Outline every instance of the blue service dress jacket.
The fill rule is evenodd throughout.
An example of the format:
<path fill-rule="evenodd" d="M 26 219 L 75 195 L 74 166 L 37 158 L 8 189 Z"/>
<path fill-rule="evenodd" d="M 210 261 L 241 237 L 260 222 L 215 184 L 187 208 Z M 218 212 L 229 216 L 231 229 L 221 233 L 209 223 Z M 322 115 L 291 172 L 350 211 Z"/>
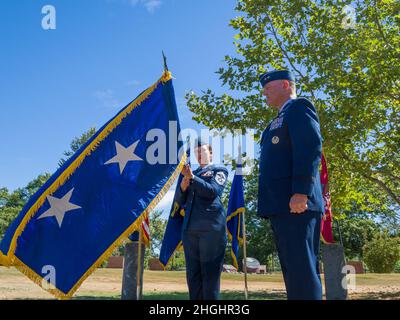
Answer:
<path fill-rule="evenodd" d="M 228 172 L 226 168 L 212 164 L 202 167 L 200 167 L 193 172 L 194 177 L 193 181 L 186 191 L 183 193 L 179 187 L 174 200 L 181 204 L 185 209 L 185 213 L 182 231 L 188 230 L 197 231 L 217 231 L 226 232 L 226 212 L 221 200 L 221 196 L 227 182 Z"/>
<path fill-rule="evenodd" d="M 292 195 L 296 193 L 308 195 L 308 210 L 312 211 L 323 212 L 323 201 L 319 173 L 319 169 L 322 151 L 322 140 L 318 115 L 313 104 L 307 98 L 297 98 L 288 101 L 281 109 L 276 118 L 272 120 L 262 134 L 259 168 L 258 216 L 267 218 L 272 215 L 286 214 L 290 212 L 289 202 Z"/>

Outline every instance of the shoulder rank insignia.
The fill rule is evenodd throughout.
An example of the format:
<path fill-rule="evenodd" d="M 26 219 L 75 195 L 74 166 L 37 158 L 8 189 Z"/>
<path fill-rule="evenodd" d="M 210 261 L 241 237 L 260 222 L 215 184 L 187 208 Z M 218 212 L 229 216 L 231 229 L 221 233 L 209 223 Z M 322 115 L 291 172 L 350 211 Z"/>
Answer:
<path fill-rule="evenodd" d="M 283 123 L 283 117 L 281 116 L 271 122 L 270 130 L 273 130 L 281 127 Z"/>

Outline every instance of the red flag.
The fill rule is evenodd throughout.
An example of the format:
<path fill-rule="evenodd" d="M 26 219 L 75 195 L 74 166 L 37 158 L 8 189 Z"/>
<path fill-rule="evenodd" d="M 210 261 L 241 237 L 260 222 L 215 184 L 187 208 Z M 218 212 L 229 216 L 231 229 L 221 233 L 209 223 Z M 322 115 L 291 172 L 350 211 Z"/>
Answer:
<path fill-rule="evenodd" d="M 149 245 L 150 239 L 150 227 L 149 218 L 147 214 L 146 215 L 146 216 L 142 223 L 141 229 L 142 227 L 142 232 L 143 240 L 146 245 Z"/>
<path fill-rule="evenodd" d="M 329 244 L 334 243 L 332 227 L 331 199 L 328 182 L 328 172 L 325 158 L 323 153 L 322 155 L 321 162 L 321 169 L 320 180 L 321 184 L 324 203 L 324 210 L 325 210 L 321 224 L 321 238 L 324 243 Z"/>

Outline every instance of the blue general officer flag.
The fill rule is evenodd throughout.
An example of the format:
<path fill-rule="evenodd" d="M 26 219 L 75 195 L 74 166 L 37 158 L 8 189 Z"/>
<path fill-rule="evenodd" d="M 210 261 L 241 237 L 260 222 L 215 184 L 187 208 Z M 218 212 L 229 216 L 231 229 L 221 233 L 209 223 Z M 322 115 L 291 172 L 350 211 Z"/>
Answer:
<path fill-rule="evenodd" d="M 182 238 L 181 234 L 185 212 L 185 208 L 180 205 L 177 201 L 173 201 L 163 240 L 159 256 L 159 261 L 165 269 L 172 258 L 175 251 L 181 248 L 182 244 Z M 187 145 L 186 158 L 190 164 L 190 147 L 189 142 Z M 176 188 L 175 195 L 180 185 L 184 175 L 180 174 Z"/>
<path fill-rule="evenodd" d="M 243 245 L 243 215 L 245 210 L 244 201 L 243 176 L 242 178 L 242 165 L 237 163 L 237 166 L 231 187 L 228 205 L 227 216 L 227 231 L 229 239 L 231 242 L 231 254 L 235 268 L 238 270 L 238 261 L 239 245 Z"/>
<path fill-rule="evenodd" d="M 140 227 L 146 212 L 151 211 L 171 186 L 181 170 L 185 159 L 177 159 L 183 142 L 177 141 L 177 134 L 170 135 L 170 125 L 172 120 L 176 125 L 176 131 L 180 130 L 170 71 L 165 71 L 162 77 L 153 85 L 143 92 L 108 122 L 59 169 L 32 197 L 8 230 L 0 246 L 2 262 L 15 266 L 35 282 L 59 298 L 70 298 L 85 279 L 134 231 Z M 152 129 L 165 134 L 165 142 L 160 143 L 165 149 L 165 161 L 155 161 L 148 153 L 157 142 L 147 140 L 147 134 Z M 154 152 L 155 156 L 160 156 L 161 150 Z M 42 279 L 49 280 L 50 286 Z"/>

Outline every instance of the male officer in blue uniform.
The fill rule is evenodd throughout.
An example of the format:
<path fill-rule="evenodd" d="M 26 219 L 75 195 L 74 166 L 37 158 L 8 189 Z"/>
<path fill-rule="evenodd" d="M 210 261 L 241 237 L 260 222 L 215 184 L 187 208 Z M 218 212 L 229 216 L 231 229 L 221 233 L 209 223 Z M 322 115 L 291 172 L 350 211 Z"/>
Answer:
<path fill-rule="evenodd" d="M 322 141 L 318 116 L 315 108 L 309 100 L 296 97 L 294 74 L 286 70 L 279 70 L 266 73 L 260 76 L 260 80 L 268 105 L 278 110 L 278 114 L 263 132 L 261 140 L 261 152 L 259 166 L 258 214 L 262 217 L 270 219 L 284 278 L 288 299 L 295 299 L 318 300 L 322 299 L 322 288 L 318 265 L 320 230 L 321 219 L 323 212 L 323 202 L 319 174 L 319 168 L 322 150 Z"/>
<path fill-rule="evenodd" d="M 176 193 L 175 200 L 185 207 L 185 213 L 182 231 L 182 240 L 185 256 L 187 281 L 191 300 L 218 300 L 220 290 L 220 281 L 227 239 L 226 230 L 226 212 L 221 201 L 222 192 L 226 185 L 228 174 L 226 168 L 212 164 L 212 150 L 210 144 L 197 140 L 195 146 L 195 154 L 200 166 L 192 172 L 190 166 L 186 165 L 182 171 L 184 177 L 180 187 Z"/>

